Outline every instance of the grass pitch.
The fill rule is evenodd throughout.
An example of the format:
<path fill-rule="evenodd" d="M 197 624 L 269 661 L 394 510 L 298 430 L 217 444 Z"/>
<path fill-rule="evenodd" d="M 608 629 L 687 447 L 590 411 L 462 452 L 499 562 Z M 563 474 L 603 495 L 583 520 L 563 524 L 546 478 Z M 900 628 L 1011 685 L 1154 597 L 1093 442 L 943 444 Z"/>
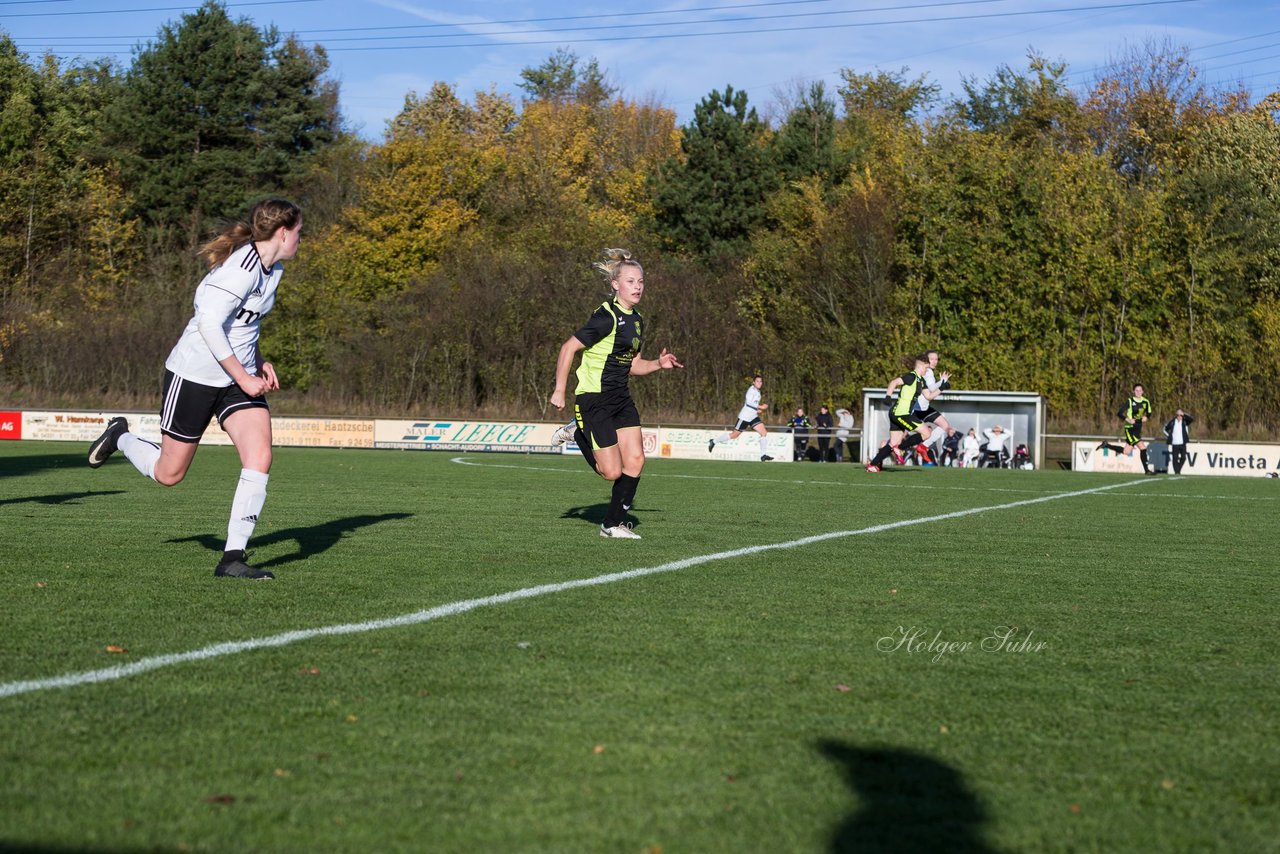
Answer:
<path fill-rule="evenodd" d="M 203 447 L 185 483 L 168 490 L 142 479 L 122 458 L 92 472 L 80 446 L 1 442 L 0 850 L 177 851 L 884 851 L 1275 850 L 1280 817 L 1277 739 L 1276 526 L 1280 486 L 1263 478 L 1132 478 L 1074 473 L 908 469 L 869 475 L 856 465 L 776 465 L 650 460 L 633 513 L 640 542 L 598 538 L 608 487 L 573 457 L 279 449 L 251 561 L 277 573 L 270 583 L 213 578 L 238 465 L 232 449 Z"/>

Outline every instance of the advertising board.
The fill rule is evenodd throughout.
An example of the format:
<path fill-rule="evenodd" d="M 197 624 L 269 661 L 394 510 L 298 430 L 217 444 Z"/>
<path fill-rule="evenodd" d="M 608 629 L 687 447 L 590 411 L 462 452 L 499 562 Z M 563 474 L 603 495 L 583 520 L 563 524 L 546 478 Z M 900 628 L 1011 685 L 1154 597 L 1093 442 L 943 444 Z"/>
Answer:
<path fill-rule="evenodd" d="M 399 420 L 377 419 L 374 424 L 373 445 L 378 448 L 461 451 L 491 451 L 537 453 L 561 452 L 561 448 L 551 446 L 551 439 L 558 425 L 514 422 L 439 420 Z"/>

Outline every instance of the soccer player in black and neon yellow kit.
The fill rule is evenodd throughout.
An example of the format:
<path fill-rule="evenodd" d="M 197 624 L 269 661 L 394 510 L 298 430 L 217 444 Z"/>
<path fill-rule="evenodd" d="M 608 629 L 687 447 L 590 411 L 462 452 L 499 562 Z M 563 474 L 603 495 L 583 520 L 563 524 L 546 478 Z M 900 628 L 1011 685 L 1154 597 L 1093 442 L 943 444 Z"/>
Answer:
<path fill-rule="evenodd" d="M 929 360 L 924 354 L 907 359 L 913 369 L 891 381 L 886 392 L 886 399 L 891 402 L 889 417 L 890 437 L 866 467 L 867 472 L 879 472 L 891 453 L 899 464 L 903 462 L 905 452 L 927 439 L 931 433 L 930 425 L 922 421 L 917 404 L 920 399 L 931 400 L 938 392 L 928 388 L 924 375 L 929 370 Z M 895 390 L 899 393 L 895 401 L 892 396 Z M 928 403 L 921 408 L 928 409 Z"/>
<path fill-rule="evenodd" d="M 1145 473 L 1153 474 L 1149 463 L 1148 446 L 1141 436 L 1142 426 L 1152 414 L 1152 405 L 1149 399 L 1145 397 L 1145 390 L 1143 384 L 1134 384 L 1131 395 L 1117 412 L 1118 417 L 1124 421 L 1124 445 L 1121 446 L 1106 442 L 1099 443 L 1098 449 L 1106 448 L 1129 456 L 1135 447 L 1139 449 L 1141 462 Z"/>
<path fill-rule="evenodd" d="M 623 519 L 631 507 L 645 461 L 638 411 L 629 393 L 628 378 L 684 366 L 664 348 L 657 359 L 642 359 L 643 323 L 635 308 L 644 293 L 643 267 L 624 249 L 606 249 L 606 260 L 593 265 L 607 276 L 613 295 L 596 309 L 584 326 L 563 342 L 556 365 L 556 385 L 549 402 L 558 409 L 564 409 L 568 377 L 576 352 L 585 350 L 577 374 L 574 439 L 591 468 L 613 484 L 612 497 L 600 531 L 603 537 L 639 539 Z"/>

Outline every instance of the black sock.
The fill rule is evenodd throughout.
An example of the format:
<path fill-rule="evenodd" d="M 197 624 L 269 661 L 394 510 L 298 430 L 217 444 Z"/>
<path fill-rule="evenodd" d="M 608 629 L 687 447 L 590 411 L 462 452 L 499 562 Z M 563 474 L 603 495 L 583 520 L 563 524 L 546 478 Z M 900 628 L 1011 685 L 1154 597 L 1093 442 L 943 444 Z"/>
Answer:
<path fill-rule="evenodd" d="M 586 462 L 593 472 L 597 471 L 594 453 L 590 440 L 582 429 L 579 427 L 575 429 L 574 440 Z"/>
<path fill-rule="evenodd" d="M 1140 459 L 1145 472 L 1150 472 L 1148 449 L 1140 449 Z"/>
<path fill-rule="evenodd" d="M 622 501 L 622 506 L 624 513 L 629 512 L 634 505 L 634 500 L 640 478 L 639 475 L 635 476 L 624 474 L 619 477 L 619 482 L 624 482 Z"/>
<path fill-rule="evenodd" d="M 220 563 L 228 563 L 237 560 L 243 561 L 245 558 L 245 552 L 242 550 L 233 550 L 231 551 L 224 551 Z"/>
<path fill-rule="evenodd" d="M 626 475 L 622 475 L 613 482 L 611 498 L 603 523 L 604 528 L 611 528 L 620 524 L 623 520 L 625 513 L 623 508 L 624 500 L 628 487 Z"/>
<path fill-rule="evenodd" d="M 911 433 L 905 440 L 900 443 L 899 447 L 899 451 L 904 453 L 908 450 L 922 443 L 924 440 L 922 435 L 918 433 Z"/>
<path fill-rule="evenodd" d="M 1124 453 L 1124 447 L 1103 441 L 1098 447 L 1101 449 L 1108 449 L 1118 453 Z"/>
<path fill-rule="evenodd" d="M 878 466 L 882 466 L 887 459 L 890 453 L 890 445 L 886 442 L 879 450 L 871 462 L 872 465 Z"/>

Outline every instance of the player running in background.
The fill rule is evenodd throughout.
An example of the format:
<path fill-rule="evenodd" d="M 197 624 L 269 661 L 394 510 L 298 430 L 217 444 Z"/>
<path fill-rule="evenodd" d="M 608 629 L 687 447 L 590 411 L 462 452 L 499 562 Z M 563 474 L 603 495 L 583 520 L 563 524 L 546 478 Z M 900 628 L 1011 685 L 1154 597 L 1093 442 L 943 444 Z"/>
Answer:
<path fill-rule="evenodd" d="M 768 405 L 762 402 L 762 375 L 756 374 L 746 391 L 743 405 L 738 415 L 738 419 L 732 431 L 726 431 L 708 441 L 708 451 L 713 452 L 717 443 L 724 443 L 737 439 L 739 435 L 747 430 L 754 430 L 759 436 L 759 446 L 761 453 L 761 461 L 770 462 L 773 458 L 767 454 L 767 432 L 760 415 L 768 409 Z"/>
<path fill-rule="evenodd" d="M 214 575 L 255 579 L 273 579 L 272 573 L 247 565 L 244 551 L 264 505 L 272 456 L 272 429 L 265 393 L 281 388 L 272 364 L 263 360 L 258 345 L 261 318 L 272 309 L 284 262 L 296 256 L 303 216 L 295 203 L 270 198 L 256 204 L 245 221 L 235 222 L 199 250 L 211 269 L 195 290 L 194 314 L 167 359 L 161 414 L 162 443 L 158 446 L 131 433 L 124 417 L 111 418 L 104 433 L 89 446 L 88 465 L 97 469 L 118 449 L 142 474 L 163 485 L 173 486 L 184 479 L 206 428 L 214 416 L 237 449 L 242 466 L 231 509 L 226 546 Z"/>
<path fill-rule="evenodd" d="M 919 419 L 917 412 L 917 401 L 922 395 L 930 400 L 937 394 L 925 388 L 924 373 L 928 366 L 928 358 L 923 354 L 904 360 L 912 369 L 891 381 L 886 391 L 885 399 L 890 405 L 889 416 L 890 436 L 866 467 L 867 472 L 879 472 L 891 454 L 899 465 L 903 463 L 905 453 L 928 438 L 932 427 Z M 898 391 L 896 400 L 892 396 Z"/>
<path fill-rule="evenodd" d="M 1130 456 L 1134 448 L 1139 449 L 1141 463 L 1146 474 L 1153 474 L 1149 463 L 1148 446 L 1141 436 L 1142 426 L 1152 414 L 1152 405 L 1149 399 L 1145 397 L 1145 390 L 1143 384 L 1134 384 L 1131 395 L 1116 413 L 1123 421 L 1124 444 L 1120 446 L 1104 441 L 1097 446 L 1099 450 L 1105 448 Z"/>
<path fill-rule="evenodd" d="M 613 294 L 593 312 L 586 324 L 563 343 L 556 363 L 556 385 L 549 402 L 558 409 L 564 409 L 569 372 L 577 352 L 584 351 L 576 376 L 575 421 L 558 431 L 557 440 L 573 425 L 573 437 L 587 462 L 599 475 L 613 483 L 611 499 L 599 534 L 604 537 L 640 539 L 623 518 L 631 508 L 645 461 L 638 411 L 629 393 L 629 378 L 684 366 L 664 348 L 657 359 L 642 359 L 642 319 L 635 309 L 643 294 L 645 285 L 642 266 L 626 249 L 608 249 L 605 260 L 592 265 L 606 276 Z"/>
<path fill-rule="evenodd" d="M 927 390 L 936 396 L 950 387 L 950 372 L 943 372 L 935 377 L 935 372 L 939 359 L 939 351 L 931 349 L 924 354 L 927 361 L 927 368 L 922 376 Z M 931 398 L 927 399 L 923 395 L 916 401 L 916 416 L 923 422 L 937 428 L 940 436 L 944 436 L 951 426 L 943 414 L 933 407 Z M 925 463 L 933 462 L 927 439 L 918 446 L 917 453 L 922 456 Z"/>

